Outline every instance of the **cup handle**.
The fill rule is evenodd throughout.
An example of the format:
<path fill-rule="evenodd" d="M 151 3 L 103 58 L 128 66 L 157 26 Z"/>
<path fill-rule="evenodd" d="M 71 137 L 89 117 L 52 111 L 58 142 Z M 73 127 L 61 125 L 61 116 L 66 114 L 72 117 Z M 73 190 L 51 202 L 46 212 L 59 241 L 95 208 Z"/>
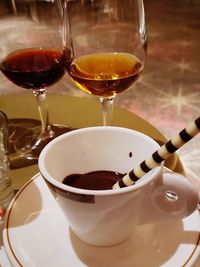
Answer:
<path fill-rule="evenodd" d="M 199 194 L 193 183 L 188 179 L 184 176 L 177 173 L 171 171 L 164 167 L 163 170 L 163 174 L 162 178 L 163 184 L 159 187 L 157 189 L 154 195 L 154 202 L 158 209 L 159 209 L 168 216 L 176 218 L 183 218 L 188 216 L 197 209 L 199 201 Z"/>
<path fill-rule="evenodd" d="M 141 223 L 149 223 L 162 220 L 173 219 L 182 219 L 188 216 L 196 210 L 198 206 L 199 202 L 199 194 L 193 183 L 183 175 L 174 172 L 164 167 L 163 172 L 161 179 L 158 179 L 157 184 L 153 186 L 149 195 L 151 200 L 146 203 L 147 206 L 146 213 L 143 217 Z"/>

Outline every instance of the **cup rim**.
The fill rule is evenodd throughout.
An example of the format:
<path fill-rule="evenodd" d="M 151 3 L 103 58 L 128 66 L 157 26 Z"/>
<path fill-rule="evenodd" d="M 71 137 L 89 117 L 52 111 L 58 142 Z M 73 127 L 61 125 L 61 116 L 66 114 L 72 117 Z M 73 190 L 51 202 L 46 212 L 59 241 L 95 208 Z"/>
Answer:
<path fill-rule="evenodd" d="M 104 131 L 114 130 L 130 132 L 131 131 L 144 136 L 145 138 L 154 142 L 157 144 L 153 139 L 146 135 L 138 131 L 126 128 L 114 126 L 92 126 L 90 127 L 82 128 L 71 131 L 61 135 L 57 137 L 48 143 L 43 149 L 39 156 L 38 163 L 39 169 L 42 177 L 49 183 L 54 187 L 66 192 L 68 192 L 80 195 L 91 195 L 102 196 L 119 194 L 126 193 L 133 190 L 134 188 L 134 191 L 139 189 L 145 185 L 151 182 L 161 171 L 163 164 L 163 162 L 161 165 L 154 168 L 148 173 L 143 176 L 147 178 L 148 179 L 143 179 L 139 182 L 133 185 L 134 186 L 129 186 L 122 188 L 117 189 L 97 190 L 93 190 L 77 188 L 66 185 L 58 181 L 51 176 L 46 169 L 44 163 L 46 155 L 46 153 L 52 145 L 69 136 L 76 134 L 77 132 L 81 132 L 94 131 L 102 129 Z"/>

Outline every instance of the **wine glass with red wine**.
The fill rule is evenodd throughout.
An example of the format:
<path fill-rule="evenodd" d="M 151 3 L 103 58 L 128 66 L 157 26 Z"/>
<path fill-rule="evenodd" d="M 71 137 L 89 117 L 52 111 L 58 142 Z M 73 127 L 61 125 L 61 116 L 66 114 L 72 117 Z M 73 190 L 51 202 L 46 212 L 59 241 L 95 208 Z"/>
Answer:
<path fill-rule="evenodd" d="M 147 44 L 147 32 L 145 24 L 145 16 L 143 4 L 143 0 L 89 0 L 85 1 L 78 0 L 74 1 L 68 1 L 68 10 L 74 54 L 74 59 L 69 68 L 69 74 L 78 88 L 94 96 L 99 97 L 103 110 L 103 125 L 112 125 L 112 115 L 113 101 L 115 96 L 125 91 L 133 85 L 140 75 L 144 67 Z"/>
<path fill-rule="evenodd" d="M 72 60 L 72 55 L 70 49 L 70 41 L 68 33 L 67 18 L 63 11 L 62 0 L 15 0 L 13 1 L 7 1 L 3 11 L 0 15 L 0 24 L 5 23 L 6 27 L 0 42 L 0 70 L 11 82 L 27 90 L 31 90 L 35 96 L 37 102 L 41 124 L 39 132 L 37 127 L 24 133 L 15 140 L 15 147 L 23 156 L 29 160 L 37 160 L 41 150 L 52 139 L 61 134 L 70 130 L 70 128 L 63 126 L 50 124 L 46 95 L 46 88 L 56 83 L 62 78 L 66 71 Z"/>

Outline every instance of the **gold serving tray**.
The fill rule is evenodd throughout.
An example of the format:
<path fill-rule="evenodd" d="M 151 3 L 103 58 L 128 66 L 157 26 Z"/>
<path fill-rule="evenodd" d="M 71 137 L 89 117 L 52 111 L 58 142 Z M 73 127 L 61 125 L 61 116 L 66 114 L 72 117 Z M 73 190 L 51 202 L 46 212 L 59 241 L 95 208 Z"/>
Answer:
<path fill-rule="evenodd" d="M 65 94 L 60 94 L 50 93 L 47 95 L 51 123 L 66 125 L 73 128 L 77 128 L 102 125 L 101 108 L 99 101 L 93 98 L 81 97 L 77 97 Z M 0 109 L 6 113 L 9 119 L 15 123 L 16 120 L 18 123 L 20 118 L 30 119 L 30 123 L 39 119 L 39 117 L 36 103 L 32 92 L 29 92 L 21 94 L 15 94 L 0 96 Z M 159 130 L 145 120 L 133 113 L 121 108 L 114 106 L 114 116 L 113 125 L 133 129 L 144 133 L 156 140 L 159 144 L 163 144 L 167 139 Z M 29 166 L 11 170 L 11 175 L 15 188 L 19 189 L 28 180 L 39 171 L 37 164 Z M 184 169 L 180 160 L 177 154 L 173 154 L 166 162 L 165 165 L 172 170 L 180 173 L 184 173 Z"/>

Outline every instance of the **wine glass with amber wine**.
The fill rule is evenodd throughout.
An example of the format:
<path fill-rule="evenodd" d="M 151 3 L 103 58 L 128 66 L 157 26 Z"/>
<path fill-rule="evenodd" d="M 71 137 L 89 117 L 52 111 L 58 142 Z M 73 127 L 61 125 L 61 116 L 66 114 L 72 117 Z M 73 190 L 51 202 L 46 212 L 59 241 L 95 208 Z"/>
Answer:
<path fill-rule="evenodd" d="M 28 160 L 37 160 L 40 152 L 47 143 L 57 136 L 69 130 L 68 126 L 52 125 L 49 121 L 49 115 L 46 96 L 48 87 L 56 83 L 62 78 L 71 62 L 72 61 L 70 48 L 70 43 L 67 32 L 67 18 L 64 14 L 61 0 L 54 0 L 50 1 L 42 0 L 15 0 L 13 1 L 8 1 L 0 17 L 0 24 L 4 23 L 7 26 L 1 35 L 0 48 L 0 70 L 11 82 L 20 87 L 33 92 L 37 102 L 41 123 L 41 127 L 35 127 L 26 131 L 17 137 L 14 143 L 15 148 L 22 156 Z M 21 118 L 21 123 L 24 121 Z"/>
<path fill-rule="evenodd" d="M 143 70 L 145 61 L 147 44 L 147 32 L 145 24 L 145 14 L 142 0 L 77 0 L 75 1 L 68 1 L 68 10 L 71 32 L 71 36 L 73 45 L 74 59 L 70 66 L 69 74 L 75 84 L 82 90 L 94 96 L 99 97 L 103 110 L 103 125 L 112 125 L 112 117 L 113 101 L 116 95 L 124 92 L 134 84 Z"/>

